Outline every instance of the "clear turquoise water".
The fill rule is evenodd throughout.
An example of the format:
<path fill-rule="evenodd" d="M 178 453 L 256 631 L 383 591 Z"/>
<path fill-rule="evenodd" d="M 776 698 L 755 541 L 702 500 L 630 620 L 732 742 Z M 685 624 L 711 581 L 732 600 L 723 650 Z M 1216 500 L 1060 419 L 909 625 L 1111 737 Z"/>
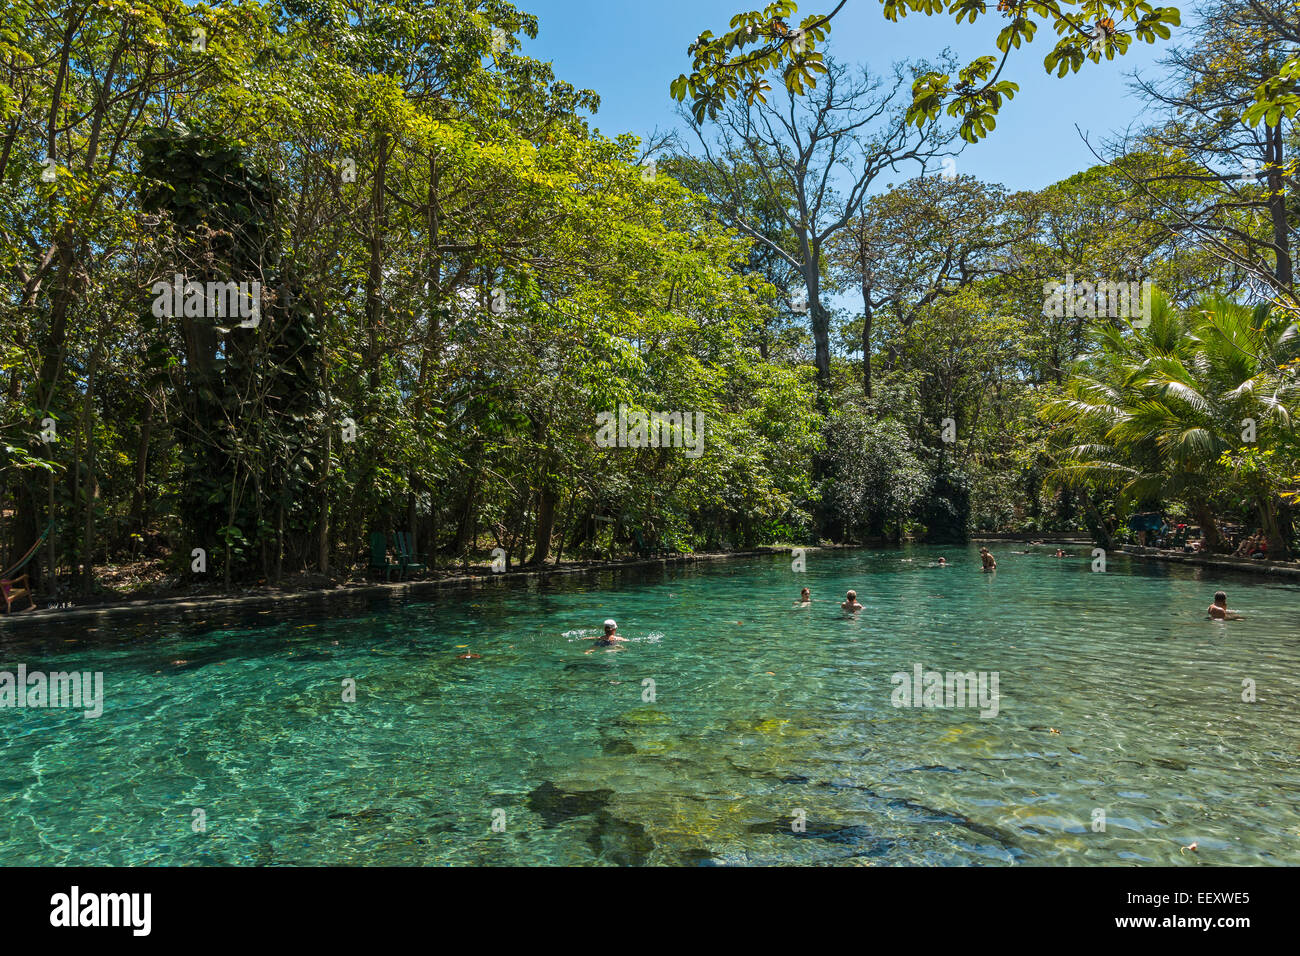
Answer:
<path fill-rule="evenodd" d="M 0 710 L 0 861 L 6 864 L 1181 864 L 1300 864 L 1300 666 L 1295 586 L 1111 559 L 1108 574 L 1091 574 L 1088 558 L 1014 554 L 998 546 L 999 572 L 981 575 L 974 548 L 809 554 L 806 574 L 793 573 L 785 556 L 720 562 L 690 569 L 492 587 L 340 616 L 209 624 L 67 630 L 0 650 L 0 669 L 102 670 L 107 688 L 103 718 L 56 710 Z M 973 709 L 894 708 L 890 676 L 919 663 L 927 669 L 998 672 L 999 715 L 985 720 Z M 632 642 L 616 653 L 582 653 L 607 615 Z M 1204 609 L 1220 586 L 1247 621 L 1210 624 Z M 851 618 L 837 604 L 852 586 L 868 610 Z M 814 589 L 811 608 L 793 607 L 802 585 Z M 343 679 L 357 680 L 356 703 L 342 701 Z M 1243 679 L 1255 681 L 1257 702 L 1242 701 Z M 193 809 L 206 813 L 206 832 L 192 832 Z M 927 566 L 941 552 L 955 563 L 946 570 Z M 793 833 L 791 816 L 802 809 L 807 829 Z M 1105 832 L 1092 830 L 1095 808 L 1105 812 Z"/>

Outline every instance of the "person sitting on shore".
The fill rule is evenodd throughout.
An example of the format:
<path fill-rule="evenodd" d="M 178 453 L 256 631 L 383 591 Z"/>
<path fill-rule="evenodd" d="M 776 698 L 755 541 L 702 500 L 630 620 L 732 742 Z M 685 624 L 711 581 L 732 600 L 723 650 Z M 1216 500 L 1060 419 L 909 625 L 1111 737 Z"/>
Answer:
<path fill-rule="evenodd" d="M 980 554 L 983 566 L 982 570 L 987 572 L 996 570 L 997 566 L 996 560 L 986 547 L 980 547 Z"/>
<path fill-rule="evenodd" d="M 1256 537 L 1254 546 L 1248 553 L 1248 557 L 1266 559 L 1268 555 L 1268 543 L 1267 536 L 1260 532 Z"/>
<path fill-rule="evenodd" d="M 1209 618 L 1213 620 L 1242 620 L 1241 615 L 1227 608 L 1226 601 L 1226 593 L 1222 591 L 1217 591 L 1214 596 L 1213 603 L 1209 606 L 1208 611 Z"/>
<path fill-rule="evenodd" d="M 585 639 L 596 641 L 595 646 L 585 653 L 591 654 L 598 647 L 608 647 L 615 649 L 614 645 L 627 642 L 626 639 L 618 635 L 617 630 L 617 623 L 612 619 L 607 619 L 604 623 L 604 632 L 601 636 Z"/>
<path fill-rule="evenodd" d="M 1259 536 L 1260 535 L 1256 534 L 1245 538 L 1234 552 L 1234 556 L 1248 556 L 1257 549 Z"/>
<path fill-rule="evenodd" d="M 846 601 L 841 605 L 842 609 L 854 613 L 863 610 L 863 606 L 857 600 L 856 590 L 848 590 L 846 597 Z"/>

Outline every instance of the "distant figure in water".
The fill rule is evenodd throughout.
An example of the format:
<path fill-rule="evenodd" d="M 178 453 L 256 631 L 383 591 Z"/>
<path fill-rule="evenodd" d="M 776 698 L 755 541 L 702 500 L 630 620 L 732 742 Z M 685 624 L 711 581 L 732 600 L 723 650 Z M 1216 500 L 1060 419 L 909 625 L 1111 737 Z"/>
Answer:
<path fill-rule="evenodd" d="M 811 603 L 811 596 L 809 587 L 804 587 L 801 592 L 800 605 L 807 605 Z"/>
<path fill-rule="evenodd" d="M 1056 552 L 1055 557 L 1060 558 L 1065 557 L 1066 553 L 1061 549 L 1058 548 Z"/>
<path fill-rule="evenodd" d="M 626 643 L 626 639 L 617 634 L 617 623 L 612 619 L 607 619 L 604 623 L 604 632 L 602 636 L 585 639 L 596 641 L 595 646 L 584 653 L 591 654 L 597 647 L 609 647 L 615 650 L 614 645 L 622 643 Z"/>
<path fill-rule="evenodd" d="M 982 570 L 987 572 L 996 570 L 997 566 L 995 559 L 986 547 L 980 547 L 980 554 L 983 566 Z"/>
<path fill-rule="evenodd" d="M 842 605 L 842 609 L 852 612 L 857 612 L 863 609 L 862 605 L 858 603 L 856 593 L 854 590 L 847 591 L 846 600 Z"/>
<path fill-rule="evenodd" d="M 939 567 L 946 567 L 948 566 L 945 558 L 941 556 L 938 559 L 937 563 Z"/>
<path fill-rule="evenodd" d="M 1214 596 L 1213 603 L 1209 606 L 1208 611 L 1209 618 L 1213 620 L 1242 620 L 1241 615 L 1227 608 L 1226 601 L 1226 593 L 1222 591 L 1217 591 Z"/>

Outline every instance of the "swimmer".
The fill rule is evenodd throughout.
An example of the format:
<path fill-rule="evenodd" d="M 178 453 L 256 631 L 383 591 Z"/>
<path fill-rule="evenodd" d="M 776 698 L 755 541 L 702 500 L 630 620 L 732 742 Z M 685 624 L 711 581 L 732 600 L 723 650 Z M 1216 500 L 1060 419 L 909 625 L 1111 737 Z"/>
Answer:
<path fill-rule="evenodd" d="M 590 654 L 600 647 L 607 647 L 613 650 L 618 650 L 614 645 L 627 642 L 625 638 L 618 635 L 616 622 L 612 619 L 607 619 L 604 623 L 604 632 L 602 636 L 584 639 L 596 641 L 595 646 L 584 653 Z"/>
<path fill-rule="evenodd" d="M 1058 548 L 1056 552 L 1055 557 L 1060 558 L 1065 557 L 1066 553 L 1061 549 Z"/>
<path fill-rule="evenodd" d="M 804 587 L 801 592 L 800 606 L 805 606 L 811 604 L 811 595 L 809 587 Z"/>
<path fill-rule="evenodd" d="M 858 603 L 856 593 L 854 590 L 847 591 L 846 600 L 841 606 L 843 610 L 855 613 L 863 609 L 863 605 Z"/>
<path fill-rule="evenodd" d="M 982 570 L 987 572 L 996 570 L 997 564 L 995 559 L 986 547 L 980 547 L 980 554 L 983 566 Z"/>
<path fill-rule="evenodd" d="M 946 558 L 942 556 L 938 558 L 937 565 L 939 567 L 947 567 Z"/>
<path fill-rule="evenodd" d="M 1226 601 L 1226 593 L 1222 591 L 1217 591 L 1214 596 L 1213 603 L 1209 606 L 1208 611 L 1209 618 L 1213 620 L 1243 620 L 1242 616 L 1236 612 L 1227 608 Z"/>

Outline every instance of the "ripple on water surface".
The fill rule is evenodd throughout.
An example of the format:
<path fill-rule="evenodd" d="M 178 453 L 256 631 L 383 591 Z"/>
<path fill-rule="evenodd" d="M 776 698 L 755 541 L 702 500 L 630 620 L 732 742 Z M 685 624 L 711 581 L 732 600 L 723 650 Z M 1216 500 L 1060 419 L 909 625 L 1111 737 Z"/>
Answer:
<path fill-rule="evenodd" d="M 105 628 L 28 651 L 6 649 L 0 669 L 103 671 L 106 696 L 102 718 L 61 710 L 1 709 L 0 846 L 6 864 L 777 864 L 1300 864 L 1296 587 L 1112 559 L 1107 574 L 1090 573 L 1090 558 L 998 550 L 999 571 L 980 574 L 975 549 L 917 549 L 809 554 L 806 574 L 792 574 L 788 557 L 749 559 L 684 569 L 492 588 L 338 617 L 199 627 Z M 894 706 L 915 669 L 997 675 L 996 711 Z M 1221 586 L 1246 621 L 1209 624 L 1203 610 Z M 590 642 L 611 615 L 629 642 L 611 651 Z M 850 587 L 867 609 L 849 616 L 838 607 Z M 796 606 L 803 585 L 813 589 L 812 606 Z M 344 681 L 355 681 L 356 702 L 344 700 Z"/>

